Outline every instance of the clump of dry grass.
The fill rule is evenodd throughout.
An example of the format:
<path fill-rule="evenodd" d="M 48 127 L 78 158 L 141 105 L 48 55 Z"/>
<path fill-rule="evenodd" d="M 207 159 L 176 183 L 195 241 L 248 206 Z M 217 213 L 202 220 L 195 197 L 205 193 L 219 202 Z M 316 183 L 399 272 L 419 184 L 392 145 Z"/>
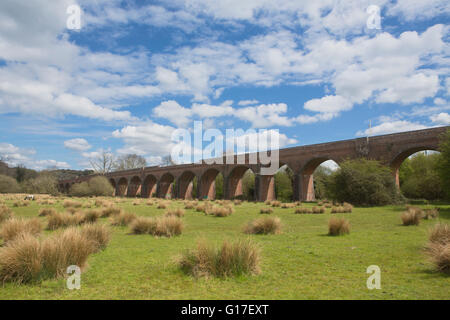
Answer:
<path fill-rule="evenodd" d="M 435 209 L 425 209 L 424 212 L 424 219 L 431 219 L 438 218 L 439 216 L 439 212 L 437 208 L 433 208 Z"/>
<path fill-rule="evenodd" d="M 123 212 L 124 211 L 120 208 L 118 207 L 114 207 L 110 206 L 112 207 L 104 208 L 101 212 L 101 217 L 109 217 L 113 215 L 117 215 Z"/>
<path fill-rule="evenodd" d="M 213 215 L 217 217 L 226 217 L 231 215 L 234 211 L 233 207 L 231 206 L 226 206 L 222 207 L 218 206 L 213 206 L 206 209 L 205 213 Z"/>
<path fill-rule="evenodd" d="M 242 204 L 242 200 L 236 199 L 233 201 L 234 205 L 241 205 Z"/>
<path fill-rule="evenodd" d="M 435 267 L 437 271 L 445 273 L 450 274 L 450 243 L 445 244 L 437 243 L 430 242 L 427 246 L 426 250 L 429 260 Z"/>
<path fill-rule="evenodd" d="M 157 206 L 157 209 L 166 209 L 168 208 L 168 204 L 165 202 L 159 202 Z"/>
<path fill-rule="evenodd" d="M 250 222 L 245 226 L 244 231 L 245 233 L 250 234 L 279 234 L 281 231 L 281 222 L 279 218 L 277 217 L 264 217 L 266 218 L 262 218 L 254 220 Z"/>
<path fill-rule="evenodd" d="M 328 228 L 329 230 L 328 235 L 335 236 L 347 234 L 351 233 L 350 232 L 350 225 L 348 221 L 346 219 L 342 218 L 334 218 L 334 217 L 329 220 Z"/>
<path fill-rule="evenodd" d="M 169 237 L 179 235 L 181 234 L 184 227 L 184 225 L 181 219 L 173 216 L 167 217 L 152 218 L 144 217 L 138 217 L 131 223 L 130 227 L 133 234 L 150 234 L 154 236 L 164 236 Z"/>
<path fill-rule="evenodd" d="M 195 207 L 195 203 L 191 202 L 187 202 L 186 204 L 185 202 L 184 209 L 194 209 Z"/>
<path fill-rule="evenodd" d="M 261 214 L 269 214 L 273 213 L 273 209 L 271 208 L 261 208 L 260 211 Z"/>
<path fill-rule="evenodd" d="M 40 221 L 38 218 L 26 219 L 13 218 L 7 220 L 1 225 L 0 230 L 0 238 L 2 238 L 5 243 L 12 240 L 21 234 L 27 233 L 33 236 L 40 234 L 42 230 L 42 226 Z"/>
<path fill-rule="evenodd" d="M 132 213 L 128 213 L 122 212 L 120 214 L 114 215 L 111 218 L 111 224 L 115 226 L 127 226 L 137 218 L 136 214 Z"/>
<path fill-rule="evenodd" d="M 448 224 L 438 223 L 430 230 L 429 235 L 429 241 L 432 243 L 438 243 L 444 245 L 449 244 L 450 242 L 450 227 Z"/>
<path fill-rule="evenodd" d="M 325 213 L 325 208 L 323 207 L 315 206 L 311 209 L 312 211 L 312 213 L 317 214 L 321 214 Z"/>
<path fill-rule="evenodd" d="M 14 216 L 13 211 L 8 207 L 3 205 L 1 206 L 0 207 L 0 224 L 5 221 L 13 217 Z"/>
<path fill-rule="evenodd" d="M 30 201 L 29 201 L 19 200 L 21 201 L 17 201 L 13 203 L 13 207 L 25 207 L 30 205 Z"/>
<path fill-rule="evenodd" d="M 93 242 L 94 248 L 95 246 L 95 251 L 99 251 L 105 249 L 109 242 L 111 237 L 111 233 L 110 229 L 106 226 L 102 224 L 87 224 L 80 229 L 82 236 Z"/>
<path fill-rule="evenodd" d="M 302 207 L 301 208 L 297 208 L 295 211 L 296 214 L 308 214 L 313 213 L 312 208 Z"/>
<path fill-rule="evenodd" d="M 244 274 L 260 274 L 260 249 L 249 240 L 240 240 L 235 242 L 224 241 L 221 247 L 217 249 L 209 245 L 204 241 L 199 241 L 195 250 L 190 250 L 183 253 L 179 259 L 179 265 L 182 271 L 195 277 L 207 277 L 211 276 L 220 277 L 238 276 Z"/>
<path fill-rule="evenodd" d="M 296 207 L 295 203 L 282 203 L 280 207 L 283 208 L 287 209 L 288 208 L 292 208 Z"/>
<path fill-rule="evenodd" d="M 402 213 L 401 218 L 402 222 L 404 226 L 417 225 L 419 225 L 422 217 L 422 210 L 418 209 L 420 210 L 409 209 L 409 210 Z"/>
<path fill-rule="evenodd" d="M 353 209 L 353 205 L 349 203 L 345 202 L 343 204 L 344 213 L 351 213 Z"/>
<path fill-rule="evenodd" d="M 179 208 L 174 208 L 176 209 L 168 209 L 165 214 L 165 216 L 170 216 L 183 217 L 185 215 L 185 211 L 183 209 Z"/>
<path fill-rule="evenodd" d="M 91 223 L 95 223 L 98 219 L 101 216 L 102 212 L 98 210 L 89 210 L 85 212 L 79 212 L 75 214 L 76 218 L 77 216 L 78 224 Z"/>
<path fill-rule="evenodd" d="M 77 214 L 63 213 L 58 212 L 48 216 L 48 220 L 47 227 L 48 230 L 55 230 L 61 228 L 66 228 L 70 226 L 74 226 L 79 224 L 80 215 Z"/>
<path fill-rule="evenodd" d="M 39 216 L 47 216 L 57 213 L 56 209 L 52 208 L 41 208 L 39 211 Z"/>
<path fill-rule="evenodd" d="M 272 207 L 280 207 L 281 206 L 281 202 L 279 201 L 272 201 L 271 204 Z"/>
<path fill-rule="evenodd" d="M 68 200 L 64 200 L 63 205 L 64 208 L 70 208 L 68 207 L 77 208 L 81 208 L 83 204 L 83 203 L 75 201 L 70 200 L 66 199 Z"/>

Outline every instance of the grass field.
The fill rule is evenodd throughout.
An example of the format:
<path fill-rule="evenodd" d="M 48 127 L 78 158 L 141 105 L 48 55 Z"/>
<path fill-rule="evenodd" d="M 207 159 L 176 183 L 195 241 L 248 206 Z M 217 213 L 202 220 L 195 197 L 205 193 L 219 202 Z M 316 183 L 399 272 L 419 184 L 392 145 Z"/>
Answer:
<path fill-rule="evenodd" d="M 450 205 L 440 204 L 441 211 L 439 219 L 422 221 L 419 226 L 402 226 L 400 216 L 405 206 L 393 206 L 370 208 L 354 208 L 353 213 L 335 214 L 347 218 L 351 225 L 350 235 L 335 237 L 328 236 L 328 222 L 331 216 L 329 208 L 325 214 L 294 214 L 295 209 L 274 208 L 272 215 L 280 218 L 283 226 L 281 235 L 248 235 L 243 233 L 244 226 L 248 221 L 261 217 L 260 208 L 265 206 L 260 203 L 244 203 L 235 207 L 235 212 L 229 217 L 207 216 L 194 210 L 187 210 L 183 218 L 186 228 L 180 236 L 169 238 L 130 234 L 128 227 L 111 227 L 113 231 L 111 242 L 105 250 L 90 256 L 88 269 L 82 274 L 80 290 L 68 290 L 64 279 L 46 281 L 36 284 L 19 285 L 8 283 L 0 287 L 0 299 L 449 299 L 450 276 L 433 271 L 433 266 L 427 262 L 423 249 L 427 239 L 428 230 L 439 220 L 450 223 Z M 226 278 L 194 278 L 183 273 L 176 264 L 176 257 L 186 249 L 195 248 L 198 238 L 220 245 L 224 239 L 233 239 L 250 237 L 262 249 L 261 274 Z M 161 216 L 166 211 L 146 204 L 144 199 L 140 205 L 133 205 L 134 199 L 124 199 L 116 205 L 139 216 Z M 45 205 L 41 206 L 35 201 L 27 207 L 12 207 L 13 200 L 5 200 L 5 204 L 11 207 L 17 217 L 37 217 L 40 207 L 53 207 L 60 211 L 64 210 L 61 200 L 51 206 Z M 381 290 L 368 290 L 366 286 L 367 275 L 366 270 L 369 265 L 378 265 L 381 269 Z M 171 207 L 184 207 L 182 202 L 172 201 Z M 99 223 L 111 224 L 107 218 L 102 218 Z M 52 233 L 46 230 L 43 235 Z"/>

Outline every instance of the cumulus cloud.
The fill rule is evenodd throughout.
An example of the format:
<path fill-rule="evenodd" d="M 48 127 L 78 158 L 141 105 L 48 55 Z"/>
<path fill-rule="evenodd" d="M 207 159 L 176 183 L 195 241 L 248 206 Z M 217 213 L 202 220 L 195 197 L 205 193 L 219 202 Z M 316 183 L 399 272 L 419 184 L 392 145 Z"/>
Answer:
<path fill-rule="evenodd" d="M 366 130 L 362 131 L 358 131 L 356 135 L 359 136 L 365 136 L 380 135 L 394 133 L 409 131 L 418 130 L 427 128 L 426 126 L 421 124 L 404 120 L 394 120 L 390 121 L 387 121 Z"/>
<path fill-rule="evenodd" d="M 450 114 L 448 113 L 440 113 L 432 116 L 430 116 L 430 120 L 434 123 L 438 124 L 439 125 L 450 125 Z"/>
<path fill-rule="evenodd" d="M 0 158 L 7 163 L 12 166 L 24 165 L 29 168 L 37 170 L 41 170 L 49 168 L 57 168 L 66 169 L 71 167 L 67 162 L 58 161 L 50 159 L 42 160 L 37 160 L 33 158 L 36 153 L 37 152 L 33 149 L 20 148 L 12 144 L 6 143 L 0 143 Z"/>
<path fill-rule="evenodd" d="M 86 151 L 90 149 L 91 147 L 91 145 L 84 139 L 81 138 L 78 138 L 74 139 L 68 140 L 64 142 L 64 146 L 69 149 L 76 151 Z"/>

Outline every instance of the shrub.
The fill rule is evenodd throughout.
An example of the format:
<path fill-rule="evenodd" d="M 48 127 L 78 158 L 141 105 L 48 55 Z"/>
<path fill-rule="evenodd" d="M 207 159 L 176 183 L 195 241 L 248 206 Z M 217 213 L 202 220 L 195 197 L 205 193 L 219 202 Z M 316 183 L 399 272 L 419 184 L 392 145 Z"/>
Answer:
<path fill-rule="evenodd" d="M 91 191 L 87 182 L 84 182 L 80 183 L 76 183 L 71 186 L 69 191 L 69 195 L 76 197 L 86 197 L 90 196 Z"/>
<path fill-rule="evenodd" d="M 382 165 L 378 162 L 373 160 L 359 159 L 343 161 L 339 169 L 330 176 L 329 186 L 329 192 L 332 199 L 341 203 L 345 201 L 351 203 L 358 205 L 370 205 L 372 206 L 396 203 L 402 200 L 402 197 L 398 190 L 391 172 L 390 168 Z"/>
<path fill-rule="evenodd" d="M 57 213 L 56 209 L 52 208 L 41 208 L 39 212 L 39 216 L 46 216 L 51 215 Z"/>
<path fill-rule="evenodd" d="M 18 193 L 21 191 L 19 185 L 15 179 L 9 176 L 4 175 L 0 175 L 0 193 Z"/>
<path fill-rule="evenodd" d="M 95 251 L 99 251 L 106 248 L 110 240 L 111 232 L 107 226 L 98 224 L 87 224 L 81 228 L 81 232 L 82 236 L 93 242 L 95 247 Z"/>
<path fill-rule="evenodd" d="M 150 234 L 154 236 L 164 236 L 169 237 L 179 235 L 181 234 L 184 227 L 184 225 L 181 219 L 173 216 L 167 217 L 153 218 L 143 217 L 139 217 L 134 220 L 130 226 L 132 233 L 137 234 Z"/>
<path fill-rule="evenodd" d="M 137 218 L 137 216 L 133 213 L 128 213 L 122 212 L 119 214 L 115 214 L 117 215 L 112 216 L 111 220 L 111 224 L 115 226 L 127 226 Z"/>
<path fill-rule="evenodd" d="M 342 218 L 331 218 L 329 221 L 328 227 L 329 231 L 328 234 L 332 236 L 342 235 L 350 233 L 350 225 L 348 221 L 346 219 Z"/>
<path fill-rule="evenodd" d="M 7 242 L 12 240 L 22 233 L 26 233 L 30 234 L 34 236 L 40 234 L 42 230 L 42 226 L 40 220 L 37 218 L 28 219 L 24 219 L 12 218 L 14 219 L 9 219 L 4 222 L 1 226 L 0 231 L 0 238 Z"/>
<path fill-rule="evenodd" d="M 409 210 L 401 214 L 401 219 L 404 226 L 417 225 L 419 225 L 420 221 L 422 217 L 422 211 L 420 210 Z"/>
<path fill-rule="evenodd" d="M 260 211 L 261 214 L 269 214 L 273 213 L 273 209 L 271 208 L 261 208 Z"/>
<path fill-rule="evenodd" d="M 430 231 L 429 236 L 429 241 L 432 243 L 438 243 L 444 245 L 449 244 L 450 242 L 450 228 L 448 224 L 444 224 L 440 223 L 434 226 Z"/>
<path fill-rule="evenodd" d="M 47 172 L 41 173 L 35 178 L 27 180 L 22 183 L 22 188 L 24 192 L 31 194 L 48 194 L 55 195 L 59 194 L 57 184 L 58 182 L 56 177 L 51 173 Z"/>
<path fill-rule="evenodd" d="M 112 196 L 114 192 L 114 188 L 113 187 L 106 177 L 101 176 L 97 176 L 89 180 L 88 184 L 89 190 L 89 195 L 92 196 Z"/>
<path fill-rule="evenodd" d="M 179 265 L 182 271 L 195 277 L 206 277 L 210 276 L 221 277 L 238 276 L 244 274 L 256 274 L 260 273 L 260 251 L 258 247 L 248 240 L 242 240 L 232 243 L 228 241 L 224 241 L 221 248 L 217 249 L 208 245 L 203 241 L 199 241 L 196 249 L 184 252 L 179 260 Z"/>
<path fill-rule="evenodd" d="M 3 205 L 1 206 L 0 207 L 0 224 L 5 221 L 13 217 L 14 215 L 12 211 L 9 207 Z"/>
<path fill-rule="evenodd" d="M 279 218 L 277 217 L 265 217 L 267 218 L 263 218 L 257 219 L 248 223 L 243 231 L 248 234 L 279 234 L 281 231 L 281 222 Z"/>
<path fill-rule="evenodd" d="M 184 210 L 180 208 L 175 208 L 177 209 L 168 209 L 165 214 L 165 216 L 170 216 L 183 217 L 185 213 L 185 211 Z"/>

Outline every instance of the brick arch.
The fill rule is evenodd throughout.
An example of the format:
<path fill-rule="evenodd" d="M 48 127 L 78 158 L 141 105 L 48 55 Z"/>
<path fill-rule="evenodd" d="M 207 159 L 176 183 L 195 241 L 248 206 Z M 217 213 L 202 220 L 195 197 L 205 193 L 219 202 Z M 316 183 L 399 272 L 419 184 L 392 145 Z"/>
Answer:
<path fill-rule="evenodd" d="M 124 177 L 123 177 L 118 180 L 116 191 L 116 195 L 122 197 L 126 195 L 127 194 L 128 184 L 128 180 Z"/>
<path fill-rule="evenodd" d="M 200 185 L 198 197 L 201 199 L 215 199 L 216 195 L 216 188 L 215 181 L 220 172 L 221 171 L 216 168 L 211 168 L 203 172 L 199 180 Z"/>
<path fill-rule="evenodd" d="M 401 165 L 405 160 L 405 159 L 418 152 L 428 150 L 439 151 L 437 146 L 425 145 L 423 146 L 419 146 L 411 148 L 407 148 L 397 153 L 394 157 L 390 162 L 389 164 L 390 166 L 396 182 L 396 186 L 400 187 L 399 174 L 399 169 Z"/>
<path fill-rule="evenodd" d="M 251 170 L 255 173 L 255 171 L 249 166 L 243 165 L 239 165 L 235 167 L 234 167 L 225 180 L 226 182 L 226 198 L 228 199 L 232 199 L 242 195 L 243 194 L 242 189 L 242 179 L 246 171 L 250 169 Z M 255 187 L 256 189 L 256 184 Z"/>
<path fill-rule="evenodd" d="M 330 156 L 322 156 L 316 157 L 310 159 L 301 167 L 298 180 L 299 184 L 298 189 L 299 187 L 300 193 L 299 191 L 300 200 L 305 201 L 315 201 L 315 194 L 313 173 L 317 168 L 319 166 L 326 161 L 331 160 L 338 164 L 340 161 Z"/>
<path fill-rule="evenodd" d="M 154 175 L 150 174 L 146 176 L 142 185 L 141 194 L 141 196 L 145 198 L 149 198 L 156 194 L 157 190 L 157 184 L 158 180 L 157 179 Z"/>
<path fill-rule="evenodd" d="M 142 181 L 140 177 L 138 176 L 133 176 L 130 180 L 128 187 L 127 194 L 128 197 L 135 197 L 139 195 L 140 195 L 141 191 Z"/>
<path fill-rule="evenodd" d="M 172 197 L 173 191 L 173 184 L 175 180 L 175 177 L 170 172 L 166 172 L 166 173 L 162 175 L 158 183 L 158 197 L 163 198 L 165 198 L 169 196 Z"/>
<path fill-rule="evenodd" d="M 179 177 L 177 180 L 178 181 L 177 188 L 178 188 L 177 197 L 183 199 L 192 199 L 193 197 L 193 190 L 194 178 L 197 176 L 191 171 L 184 171 Z"/>

